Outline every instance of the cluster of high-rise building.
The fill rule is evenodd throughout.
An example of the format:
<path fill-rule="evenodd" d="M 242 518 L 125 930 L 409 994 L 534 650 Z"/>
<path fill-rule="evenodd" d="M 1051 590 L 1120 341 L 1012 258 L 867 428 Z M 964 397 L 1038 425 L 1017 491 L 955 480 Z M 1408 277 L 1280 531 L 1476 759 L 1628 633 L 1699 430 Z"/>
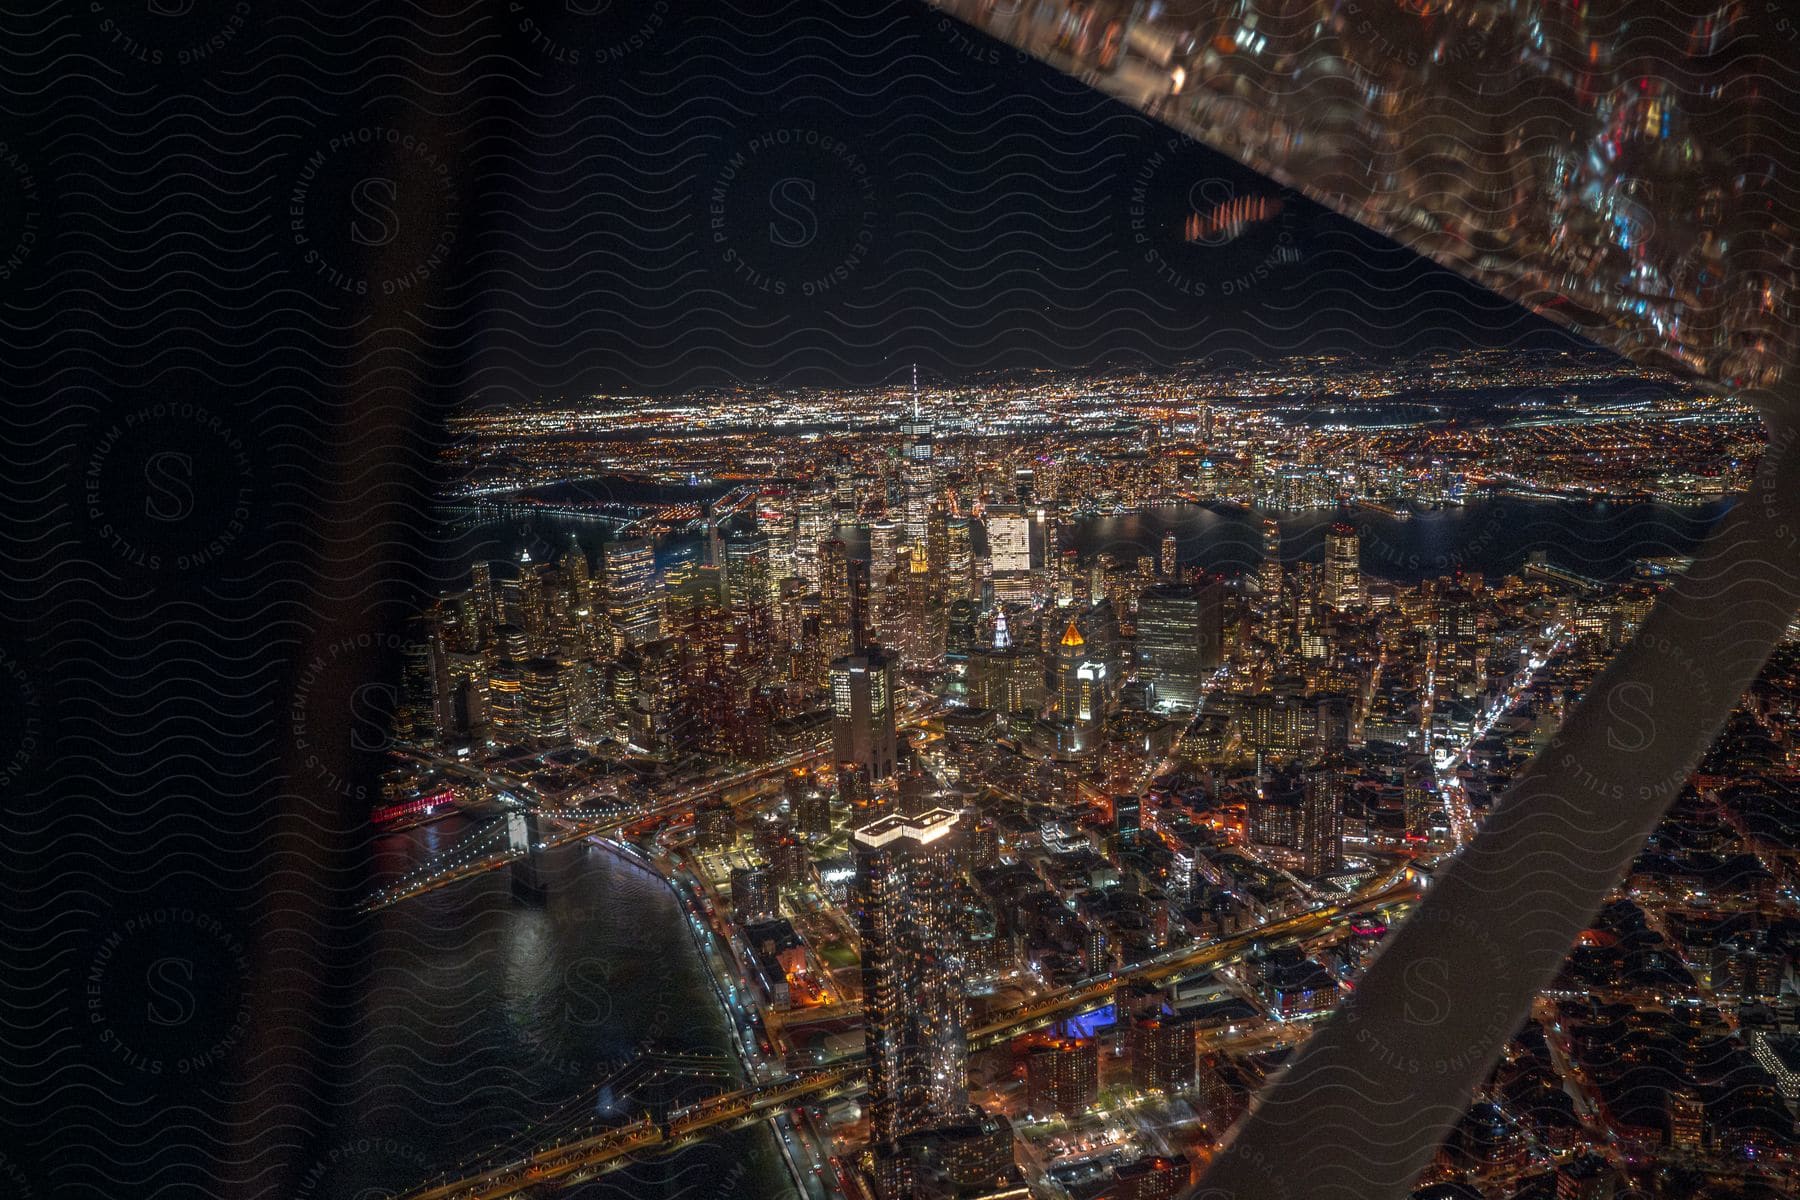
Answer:
<path fill-rule="evenodd" d="M 1406 903 L 1384 899 L 1394 878 L 1421 879 L 1465 841 L 1647 612 L 1677 562 L 1644 558 L 1630 578 L 1601 582 L 1535 554 L 1502 576 L 1451 567 L 1434 577 L 1390 578 L 1345 499 L 1343 463 L 1313 448 L 1300 464 L 1341 510 L 1301 551 L 1272 514 L 1259 520 L 1260 560 L 1227 573 L 1197 568 L 1174 531 L 1145 545 L 1083 538 L 1083 522 L 1131 498 L 1227 488 L 1259 472 L 1260 415 L 1158 416 L 1091 453 L 1056 439 L 946 431 L 914 394 L 896 424 L 767 463 L 771 478 L 656 539 L 627 537 L 471 566 L 468 584 L 434 604 L 409 650 L 401 735 L 452 762 L 486 761 L 564 790 L 586 770 L 648 806 L 708 779 L 736 780 L 678 824 L 679 842 L 711 867 L 784 1030 L 848 996 L 859 1037 L 775 1046 L 797 1068 L 860 1054 L 867 1092 L 853 1122 L 854 1162 L 877 1200 L 1103 1194 L 1117 1199 L 1176 1195 L 1315 1020 L 1336 1006 Z M 1800 986 L 1796 985 L 1800 696 L 1791 647 L 1771 666 L 1420 1184 L 1502 1196 L 1685 1194 L 1654 1182 L 1657 1171 L 1759 1180 L 1800 1153 Z M 996 1043 L 974 1033 L 1034 1004 L 1101 985 L 1106 1000 Z M 1142 965 L 1244 936 L 1239 952 L 1175 978 L 1142 978 Z M 1329 905 L 1337 915 L 1315 936 L 1261 942 L 1257 930 Z M 855 961 L 831 981 L 825 961 Z"/>

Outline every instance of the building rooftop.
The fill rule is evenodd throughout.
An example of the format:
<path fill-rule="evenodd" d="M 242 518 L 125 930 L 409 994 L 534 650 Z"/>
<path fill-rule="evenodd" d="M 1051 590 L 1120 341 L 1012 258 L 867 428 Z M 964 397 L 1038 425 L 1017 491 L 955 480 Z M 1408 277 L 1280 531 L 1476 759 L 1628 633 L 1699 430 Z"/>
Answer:
<path fill-rule="evenodd" d="M 932 842 L 946 834 L 959 818 L 960 813 L 944 808 L 933 808 L 916 815 L 890 814 L 854 831 L 852 837 L 858 844 L 870 847 L 878 847 L 903 838 L 911 838 L 922 843 Z"/>

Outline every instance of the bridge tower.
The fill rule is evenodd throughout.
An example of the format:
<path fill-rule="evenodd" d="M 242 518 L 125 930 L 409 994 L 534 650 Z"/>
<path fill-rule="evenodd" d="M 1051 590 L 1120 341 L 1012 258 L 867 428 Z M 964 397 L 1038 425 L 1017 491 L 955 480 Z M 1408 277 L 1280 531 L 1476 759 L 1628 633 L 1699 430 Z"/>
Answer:
<path fill-rule="evenodd" d="M 539 823 L 536 814 L 530 811 L 511 811 L 506 816 L 509 849 L 522 854 L 513 860 L 511 867 L 511 882 L 513 894 L 518 898 L 531 902 L 542 901 L 548 890 L 542 872 Z"/>

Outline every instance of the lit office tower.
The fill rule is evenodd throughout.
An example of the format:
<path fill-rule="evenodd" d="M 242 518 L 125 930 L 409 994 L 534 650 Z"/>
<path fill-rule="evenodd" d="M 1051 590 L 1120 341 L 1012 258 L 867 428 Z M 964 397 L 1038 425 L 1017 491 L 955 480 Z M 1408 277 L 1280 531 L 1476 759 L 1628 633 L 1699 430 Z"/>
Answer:
<path fill-rule="evenodd" d="M 1138 600 L 1137 635 L 1141 679 L 1148 685 L 1153 706 L 1161 710 L 1194 710 L 1206 682 L 1222 661 L 1224 585 L 1215 579 L 1200 585 L 1160 584 L 1144 590 Z"/>
<path fill-rule="evenodd" d="M 968 697 L 971 705 L 1011 716 L 1040 710 L 1044 702 L 1044 675 L 1040 659 L 1034 654 L 1017 646 L 1004 649 L 981 649 L 970 654 L 968 665 Z"/>
<path fill-rule="evenodd" d="M 971 705 L 1009 715 L 1039 710 L 1043 703 L 1044 675 L 1039 658 L 1034 653 L 1013 643 L 1004 611 L 997 611 L 992 648 L 977 648 L 970 653 L 967 666 L 968 698 Z"/>
<path fill-rule="evenodd" d="M 933 427 L 921 412 L 916 364 L 913 369 L 912 410 L 911 420 L 901 424 L 903 443 L 903 478 L 905 502 L 905 526 L 909 539 L 916 545 L 922 544 L 926 538 L 928 517 L 934 488 Z"/>
<path fill-rule="evenodd" d="M 563 624 L 558 630 L 559 639 L 568 653 L 589 653 L 596 645 L 596 636 L 604 622 L 600 618 L 600 607 L 596 602 L 598 592 L 587 553 L 572 533 L 559 563 L 567 596 L 567 604 L 563 611 Z"/>
<path fill-rule="evenodd" d="M 524 734 L 521 668 L 512 661 L 497 663 L 488 671 L 486 710 L 492 736 L 498 741 L 508 741 Z"/>
<path fill-rule="evenodd" d="M 1072 619 L 1067 625 L 1058 646 L 1055 658 L 1059 711 L 1063 720 L 1072 724 L 1093 725 L 1105 720 L 1107 699 L 1104 661 L 1096 656 Z"/>
<path fill-rule="evenodd" d="M 874 634 L 872 619 L 874 599 L 871 589 L 871 565 L 867 560 L 851 559 L 845 563 L 845 624 L 848 652 L 854 654 L 860 653 L 871 644 Z"/>
<path fill-rule="evenodd" d="M 851 895 L 860 944 L 871 1141 L 879 1154 L 905 1133 L 961 1117 L 968 1107 L 960 980 L 948 952 L 955 935 L 950 881 L 957 813 L 935 808 L 915 816 L 889 815 L 853 832 L 851 839 L 856 865 Z"/>
<path fill-rule="evenodd" d="M 525 736 L 534 744 L 541 746 L 556 745 L 567 741 L 569 736 L 569 705 L 560 665 L 555 659 L 534 658 L 522 663 L 520 673 L 520 705 Z"/>
<path fill-rule="evenodd" d="M 927 513 L 924 546 L 926 567 L 930 577 L 930 592 L 934 602 L 941 603 L 948 595 L 948 582 L 946 572 L 949 556 L 949 514 L 943 507 L 934 507 Z"/>
<path fill-rule="evenodd" d="M 877 646 L 833 660 L 830 670 L 834 759 L 840 764 L 853 764 L 864 769 L 871 781 L 885 780 L 893 776 L 897 749 L 895 694 L 896 673 L 894 661 Z"/>
<path fill-rule="evenodd" d="M 873 522 L 869 527 L 869 548 L 873 574 L 878 580 L 884 580 L 894 568 L 905 528 L 895 521 L 884 519 Z"/>
<path fill-rule="evenodd" d="M 608 616 L 614 634 L 615 650 L 642 645 L 662 637 L 661 601 L 652 543 L 646 539 L 630 539 L 609 543 L 603 548 L 602 565 Z"/>
<path fill-rule="evenodd" d="M 831 538 L 821 544 L 819 560 L 820 580 L 820 616 L 828 653 L 832 657 L 860 651 L 873 636 L 871 626 L 870 566 L 866 560 L 849 558 L 847 546 L 841 539 Z"/>
<path fill-rule="evenodd" d="M 1303 788 L 1297 841 L 1304 873 L 1313 876 L 1327 875 L 1339 867 L 1342 856 L 1344 792 L 1346 780 L 1345 771 L 1339 760 L 1329 759 L 1305 770 L 1302 775 Z"/>
<path fill-rule="evenodd" d="M 974 593 L 974 543 L 972 533 L 973 523 L 969 517 L 951 516 L 945 521 L 945 539 L 946 549 L 942 565 L 946 597 L 951 600 L 968 597 Z"/>
<path fill-rule="evenodd" d="M 1122 847 L 1135 848 L 1141 840 L 1142 801 L 1136 794 L 1118 794 L 1112 800 L 1114 830 Z"/>
<path fill-rule="evenodd" d="M 528 551 L 521 551 L 518 569 L 519 591 L 519 621 L 525 632 L 527 643 L 533 653 L 542 653 L 548 649 L 549 629 L 542 564 L 533 563 Z"/>
<path fill-rule="evenodd" d="M 1359 548 L 1359 537 L 1354 527 L 1341 521 L 1333 524 L 1327 531 L 1325 542 L 1324 587 L 1324 602 L 1340 610 L 1361 606 L 1364 599 L 1360 569 Z"/>
<path fill-rule="evenodd" d="M 471 591 L 477 607 L 477 633 L 496 619 L 496 594 L 492 573 L 491 564 L 485 561 L 477 561 L 470 566 Z"/>
<path fill-rule="evenodd" d="M 727 593 L 730 608 L 739 616 L 768 609 L 771 603 L 773 582 L 771 538 L 765 533 L 759 531 L 751 533 L 737 533 L 723 541 L 723 550 L 726 567 Z"/>
<path fill-rule="evenodd" d="M 1258 586 L 1266 605 L 1272 603 L 1279 594 L 1282 576 L 1280 552 L 1280 527 L 1273 518 L 1265 518 L 1262 523 L 1263 558 L 1258 571 Z"/>
<path fill-rule="evenodd" d="M 815 591 L 820 585 L 820 545 L 830 534 L 833 518 L 828 497 L 809 495 L 801 501 L 796 510 L 794 536 L 794 573 L 805 579 Z"/>
<path fill-rule="evenodd" d="M 496 620 L 500 623 L 523 627 L 521 588 L 518 564 L 501 563 L 505 570 L 494 578 Z M 520 564 L 530 563 L 528 552 L 521 555 Z"/>
<path fill-rule="evenodd" d="M 1057 688 L 1058 710 L 1064 720 L 1076 721 L 1081 699 L 1079 668 L 1087 656 L 1086 641 L 1074 620 L 1069 620 L 1054 653 L 1054 676 Z"/>
<path fill-rule="evenodd" d="M 992 569 L 996 575 L 1029 573 L 1031 567 L 1031 543 L 1029 518 L 1019 508 L 988 508 L 984 517 Z"/>
<path fill-rule="evenodd" d="M 845 564 L 849 561 L 847 543 L 835 536 L 821 541 L 817 551 L 818 579 L 821 615 L 827 626 L 840 629 L 848 628 L 847 570 Z"/>
<path fill-rule="evenodd" d="M 1160 554 L 1160 574 L 1166 578 L 1171 579 L 1175 577 L 1178 565 L 1178 545 L 1177 540 L 1173 532 L 1165 533 L 1161 543 Z"/>

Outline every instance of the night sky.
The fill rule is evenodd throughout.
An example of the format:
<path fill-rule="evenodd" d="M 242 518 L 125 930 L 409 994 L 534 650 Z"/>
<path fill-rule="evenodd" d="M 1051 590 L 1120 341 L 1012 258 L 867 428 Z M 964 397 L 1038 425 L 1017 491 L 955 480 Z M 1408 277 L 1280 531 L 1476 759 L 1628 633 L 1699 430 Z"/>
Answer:
<path fill-rule="evenodd" d="M 469 328 L 479 328 L 471 377 L 480 388 L 549 395 L 608 390 L 664 390 L 734 380 L 822 384 L 888 381 L 916 360 L 932 379 L 991 369 L 1358 350 L 1387 355 L 1466 345 L 1572 345 L 1548 324 L 921 4 L 845 6 L 794 4 L 766 17 L 730 10 L 659 25 L 594 89 L 592 71 L 546 64 L 543 84 L 556 93 L 499 105 L 505 148 L 480 140 L 469 210 L 484 224 L 462 295 Z M 1187 215 L 1272 197 L 1271 216 L 1191 242 L 1183 236 Z M 582 62 L 625 33 L 591 30 Z"/>

